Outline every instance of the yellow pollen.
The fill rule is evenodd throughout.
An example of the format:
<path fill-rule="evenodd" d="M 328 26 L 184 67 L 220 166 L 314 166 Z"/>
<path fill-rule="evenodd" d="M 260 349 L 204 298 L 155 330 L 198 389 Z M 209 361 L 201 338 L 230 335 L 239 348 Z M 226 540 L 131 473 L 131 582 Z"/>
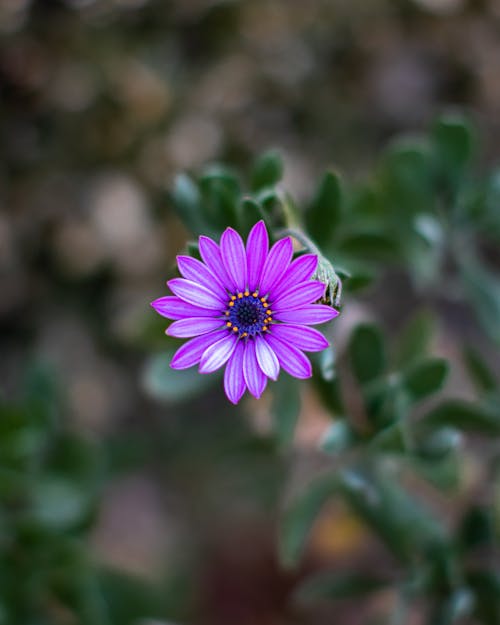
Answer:
<path fill-rule="evenodd" d="M 266 309 L 266 314 L 268 315 L 272 315 L 272 311 L 273 310 L 269 309 L 267 311 Z"/>
<path fill-rule="evenodd" d="M 233 301 L 237 299 L 235 295 L 232 295 L 231 297 L 231 301 L 232 299 Z"/>
<path fill-rule="evenodd" d="M 229 321 L 226 323 L 227 327 L 232 327 L 232 323 Z"/>
<path fill-rule="evenodd" d="M 261 297 L 260 300 L 260 301 L 264 303 L 266 300 L 266 298 L 265 297 Z"/>
<path fill-rule="evenodd" d="M 243 293 L 239 292 L 238 294 L 238 298 L 241 298 L 239 299 L 243 298 Z"/>
<path fill-rule="evenodd" d="M 247 289 L 244 293 L 245 297 L 248 297 L 250 293 L 249 292 Z"/>
<path fill-rule="evenodd" d="M 229 316 L 230 312 L 229 311 L 225 311 L 225 315 L 228 316 Z"/>
<path fill-rule="evenodd" d="M 252 296 L 255 298 L 259 297 L 258 296 L 258 292 L 256 291 L 254 292 L 253 292 Z"/>
<path fill-rule="evenodd" d="M 230 301 L 228 305 L 231 307 L 235 306 L 234 305 L 234 301 Z"/>
<path fill-rule="evenodd" d="M 247 334 L 249 333 L 245 332 L 240 336 L 245 337 L 249 335 Z"/>
<path fill-rule="evenodd" d="M 234 332 L 238 332 L 240 330 L 235 326 L 234 325 L 233 330 Z"/>
<path fill-rule="evenodd" d="M 262 328 L 262 331 L 267 331 L 268 329 L 268 327 L 264 325 Z"/>
<path fill-rule="evenodd" d="M 263 306 L 264 308 L 268 308 L 269 304 L 267 302 L 263 302 Z"/>

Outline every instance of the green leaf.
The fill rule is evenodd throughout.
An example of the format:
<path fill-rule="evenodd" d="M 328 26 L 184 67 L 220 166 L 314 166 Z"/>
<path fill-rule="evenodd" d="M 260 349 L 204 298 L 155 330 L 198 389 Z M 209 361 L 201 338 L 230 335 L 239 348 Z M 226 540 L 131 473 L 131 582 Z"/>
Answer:
<path fill-rule="evenodd" d="M 89 512 L 91 500 L 87 491 L 83 486 L 58 476 L 49 476 L 38 480 L 33 486 L 33 505 L 30 518 L 48 529 L 60 530 L 71 529 L 80 523 Z"/>
<path fill-rule="evenodd" d="M 450 113 L 442 116 L 435 124 L 433 130 L 433 137 L 437 156 L 443 168 L 453 174 L 459 174 L 472 158 L 475 143 L 474 130 L 469 120 L 459 114 Z"/>
<path fill-rule="evenodd" d="M 407 450 L 406 434 L 400 422 L 394 422 L 377 432 L 370 442 L 370 446 L 379 451 L 381 451 L 398 454 L 405 453 Z"/>
<path fill-rule="evenodd" d="M 365 259 L 377 262 L 394 262 L 398 257 L 398 246 L 393 237 L 383 232 L 371 231 L 369 230 L 361 231 L 357 228 L 356 231 L 344 234 L 337 244 L 336 250 L 340 254 L 349 256 L 358 259 Z"/>
<path fill-rule="evenodd" d="M 142 578 L 117 571 L 109 570 L 101 573 L 98 579 L 102 594 L 107 603 L 111 623 L 123 625 L 138 625 L 142 623 L 155 622 L 159 619 L 163 619 L 167 609 L 165 603 L 165 589 L 146 581 Z"/>
<path fill-rule="evenodd" d="M 460 431 L 452 427 L 447 426 L 425 432 L 426 436 L 418 442 L 418 454 L 426 460 L 439 460 L 456 450 L 461 446 L 463 437 Z"/>
<path fill-rule="evenodd" d="M 430 311 L 419 311 L 414 317 L 413 316 L 404 328 L 399 338 L 395 359 L 395 364 L 397 368 L 402 368 L 413 364 L 424 356 L 427 351 L 434 332 L 434 319 Z"/>
<path fill-rule="evenodd" d="M 381 428 L 385 428 L 396 422 L 404 419 L 408 411 L 410 403 L 408 394 L 400 384 L 399 379 L 395 376 L 388 376 L 388 377 L 376 379 L 375 381 L 364 388 L 364 395 L 366 411 L 371 422 L 377 430 Z"/>
<path fill-rule="evenodd" d="M 97 441 L 90 438 L 86 439 L 81 434 L 77 436 L 68 432 L 62 432 L 57 438 L 57 444 L 47 460 L 47 466 L 50 471 L 57 474 L 64 475 L 81 483 L 85 482 L 88 486 L 94 484 L 103 472 L 103 462 L 102 451 Z"/>
<path fill-rule="evenodd" d="M 279 549 L 280 559 L 285 567 L 293 567 L 298 563 L 305 543 L 309 535 L 314 522 L 321 509 L 326 502 L 338 489 L 337 476 L 327 475 L 318 479 L 307 487 L 301 495 L 295 499 L 285 512 L 282 520 L 279 541 Z"/>
<path fill-rule="evenodd" d="M 220 164 L 212 164 L 205 169 L 201 175 L 199 181 L 202 188 L 208 187 L 214 182 L 221 183 L 234 198 L 240 194 L 240 184 L 237 174 L 230 169 Z"/>
<path fill-rule="evenodd" d="M 281 180 L 283 172 L 283 163 L 281 157 L 277 151 L 270 150 L 258 157 L 253 167 L 251 174 L 251 187 L 253 191 L 261 190 L 267 187 L 271 187 L 278 183 Z"/>
<path fill-rule="evenodd" d="M 427 141 L 419 137 L 404 136 L 392 141 L 384 153 L 379 178 L 380 190 L 384 212 L 389 212 L 394 216 L 395 222 L 399 227 L 404 226 L 412 215 L 423 210 L 428 210 L 431 203 L 431 177 L 432 151 Z"/>
<path fill-rule="evenodd" d="M 465 587 L 462 587 L 457 589 L 444 601 L 437 605 L 431 617 L 431 623 L 434 625 L 452 625 L 456 623 L 464 623 L 463 619 L 470 615 L 474 606 L 474 596 L 470 589 Z"/>
<path fill-rule="evenodd" d="M 327 380 L 322 376 L 320 371 L 319 371 L 313 375 L 313 382 L 317 391 L 319 394 L 325 406 L 330 410 L 333 415 L 341 415 L 344 411 L 344 409 L 339 378 L 335 377 L 331 380 Z"/>
<path fill-rule="evenodd" d="M 499 385 L 494 374 L 483 359 L 477 350 L 471 346 L 466 346 L 463 350 L 463 358 L 469 374 L 475 386 L 479 392 L 488 392 L 493 391 L 498 388 Z"/>
<path fill-rule="evenodd" d="M 359 268 L 358 270 L 353 270 L 353 272 L 343 283 L 343 287 L 346 293 L 356 293 L 371 286 L 375 279 L 375 274 L 371 270 L 363 268 L 364 269 Z"/>
<path fill-rule="evenodd" d="M 345 420 L 341 420 L 339 419 L 327 428 L 322 437 L 320 445 L 321 449 L 327 453 L 334 454 L 338 454 L 350 448 L 357 442 L 357 438 L 356 434 Z"/>
<path fill-rule="evenodd" d="M 197 241 L 188 241 L 186 244 L 186 253 L 190 256 L 197 259 L 197 260 L 201 260 L 201 255 L 199 249 L 199 245 Z"/>
<path fill-rule="evenodd" d="M 203 180 L 201 187 L 203 195 L 202 208 L 206 221 L 211 224 L 212 228 L 222 230 L 229 226 L 237 228 L 237 209 L 238 193 L 235 193 L 233 187 L 222 178 L 215 177 L 211 177 Z"/>
<path fill-rule="evenodd" d="M 239 212 L 240 218 L 240 231 L 243 236 L 247 236 L 250 230 L 259 220 L 264 220 L 269 231 L 272 229 L 272 225 L 268 215 L 257 201 L 249 197 L 246 197 L 242 199 Z"/>
<path fill-rule="evenodd" d="M 213 234 L 214 232 L 205 221 L 202 210 L 202 199 L 198 187 L 190 177 L 185 174 L 181 174 L 175 177 L 172 193 L 172 202 L 177 213 L 185 225 L 194 235 L 207 234 Z"/>
<path fill-rule="evenodd" d="M 421 419 L 419 423 L 420 427 L 429 428 L 435 428 L 441 426 L 450 426 L 461 430 L 475 432 L 487 435 L 500 435 L 500 414 L 497 412 L 489 412 L 477 405 L 469 402 L 458 400 L 446 400 Z"/>
<path fill-rule="evenodd" d="M 352 368 L 355 376 L 361 385 L 365 385 L 384 373 L 386 365 L 386 359 L 384 343 L 380 330 L 376 326 L 369 324 L 363 324 L 356 327 L 351 337 L 348 348 Z"/>
<path fill-rule="evenodd" d="M 377 471 L 374 466 L 367 470 L 344 470 L 341 474 L 341 491 L 350 506 L 358 515 L 398 557 L 405 561 L 414 561 L 418 554 L 433 545 L 441 543 L 444 535 L 442 528 L 420 501 L 412 497 L 386 472 Z"/>
<path fill-rule="evenodd" d="M 443 386 L 449 370 L 448 364 L 446 360 L 437 358 L 429 358 L 412 367 L 403 377 L 403 383 L 412 401 L 416 402 L 440 390 Z"/>
<path fill-rule="evenodd" d="M 500 204 L 500 168 L 493 171 L 488 180 L 485 187 L 480 187 L 481 196 L 484 203 L 484 214 L 481 225 L 484 232 L 488 237 L 500 238 L 500 211 L 497 209 Z M 478 223 L 478 218 L 474 219 Z"/>
<path fill-rule="evenodd" d="M 318 354 L 317 360 L 320 372 L 324 380 L 329 381 L 335 380 L 336 372 L 336 356 L 334 348 L 331 347 Z"/>
<path fill-rule="evenodd" d="M 333 243 L 335 232 L 341 217 L 342 196 L 341 181 L 340 176 L 337 172 L 331 171 L 327 171 L 324 175 L 313 199 L 311 204 L 305 214 L 307 228 L 311 235 L 316 241 L 320 247 L 328 247 Z"/>
<path fill-rule="evenodd" d="M 299 602 L 306 602 L 322 600 L 335 600 L 348 598 L 363 597 L 379 590 L 389 585 L 389 581 L 377 577 L 359 573 L 340 573 L 336 571 L 330 572 L 322 572 L 306 579 L 298 588 L 294 594 L 296 598 Z"/>
<path fill-rule="evenodd" d="M 463 546 L 467 549 L 473 549 L 480 546 L 493 548 L 495 541 L 495 531 L 493 514 L 491 509 L 485 506 L 473 505 L 466 513 L 462 521 L 459 531 L 460 540 Z"/>
<path fill-rule="evenodd" d="M 500 318 L 500 278 L 486 269 L 477 261 L 471 259 L 467 259 L 461 262 L 461 271 L 466 293 L 471 304 L 475 308 L 476 314 L 486 333 L 498 344 L 500 344 L 500 325 L 498 321 Z"/>
<path fill-rule="evenodd" d="M 500 602 L 497 600 L 500 595 L 500 573 L 495 570 L 479 569 L 481 570 L 472 570 L 467 576 L 467 581 L 476 596 L 476 600 L 474 610 L 476 616 L 480 623 L 485 623 L 485 625 L 497 625 L 500 621 Z"/>
<path fill-rule="evenodd" d="M 215 381 L 216 377 L 200 375 L 195 368 L 184 370 L 175 370 L 170 367 L 170 362 L 175 352 L 175 349 L 169 349 L 163 353 L 152 356 L 146 363 L 142 376 L 142 383 L 145 390 L 148 394 L 159 401 L 170 402 L 175 402 L 187 400 L 200 394 L 208 388 Z"/>
<path fill-rule="evenodd" d="M 273 399 L 271 411 L 274 422 L 274 430 L 279 446 L 285 448 L 289 446 L 293 440 L 296 425 L 300 411 L 301 406 L 300 393 L 300 387 L 296 380 L 283 373 L 273 387 Z"/>
<path fill-rule="evenodd" d="M 410 462 L 413 470 L 434 486 L 444 491 L 455 491 L 459 488 L 462 474 L 462 459 L 460 454 L 458 454 L 456 449 L 449 449 L 447 453 L 439 457 L 435 457 L 431 459 L 428 457 L 424 459 L 416 456 L 410 458 Z"/>

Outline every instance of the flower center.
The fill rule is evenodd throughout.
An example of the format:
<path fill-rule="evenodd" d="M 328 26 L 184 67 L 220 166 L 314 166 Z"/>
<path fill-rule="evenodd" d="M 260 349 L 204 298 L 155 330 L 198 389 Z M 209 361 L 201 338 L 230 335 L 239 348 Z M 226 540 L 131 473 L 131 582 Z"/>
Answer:
<path fill-rule="evenodd" d="M 248 290 L 244 292 L 240 292 L 236 295 L 232 295 L 225 314 L 228 319 L 226 323 L 229 330 L 235 333 L 241 338 L 255 335 L 268 330 L 268 326 L 272 321 L 272 312 L 270 309 L 265 297 L 259 298 L 257 292 L 250 293 Z"/>

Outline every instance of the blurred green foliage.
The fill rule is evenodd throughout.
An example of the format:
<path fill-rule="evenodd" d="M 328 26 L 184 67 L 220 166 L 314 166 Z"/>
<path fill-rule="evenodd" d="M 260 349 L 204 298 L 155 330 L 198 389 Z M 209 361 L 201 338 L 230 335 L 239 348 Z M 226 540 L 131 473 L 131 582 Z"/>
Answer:
<path fill-rule="evenodd" d="M 428 624 L 448 625 L 473 616 L 479 623 L 496 624 L 500 602 L 495 558 L 476 561 L 471 555 L 478 543 L 498 551 L 500 520 L 497 515 L 491 525 L 482 515 L 497 514 L 495 500 L 500 464 L 498 437 L 500 433 L 499 382 L 475 348 L 464 347 L 463 363 L 478 394 L 469 400 L 443 393 L 450 370 L 458 364 L 432 354 L 433 317 L 426 309 L 413 315 L 391 346 L 378 324 L 364 322 L 355 326 L 349 336 L 346 359 L 327 373 L 320 365 L 313 381 L 334 422 L 324 434 L 322 449 L 335 460 L 332 470 L 316 479 L 284 512 L 279 549 L 284 565 L 296 566 L 313 524 L 326 501 L 340 497 L 400 562 L 397 572 L 386 578 L 357 571 L 324 573 L 303 582 L 297 591 L 298 603 L 369 595 L 389 586 L 398 594 L 398 609 L 387 622 L 406 624 L 410 608 L 425 600 Z M 258 158 L 248 183 L 227 173 L 212 202 L 220 207 L 231 186 L 233 193 L 225 219 L 245 232 L 245 210 L 250 207 L 254 215 L 265 218 L 275 232 L 291 232 L 306 249 L 319 250 L 300 228 L 303 220 L 311 237 L 321 244 L 321 253 L 343 277 L 346 293 L 366 289 L 391 268 L 404 271 L 418 295 L 429 307 L 447 296 L 471 306 L 484 333 L 497 343 L 498 318 L 494 299 L 500 280 L 481 258 L 484 241 L 499 244 L 500 211 L 497 224 L 486 232 L 479 226 L 486 215 L 491 219 L 487 195 L 478 200 L 478 188 L 487 188 L 489 176 L 479 177 L 471 170 L 475 132 L 469 120 L 456 114 L 441 116 L 427 135 L 395 141 L 386 149 L 372 175 L 352 185 L 331 171 L 322 177 L 312 200 L 301 211 L 277 184 L 282 168 L 273 152 Z M 480 513 L 473 498 L 467 501 L 460 512 L 463 522 L 454 528 L 428 508 L 423 498 L 408 490 L 407 482 L 415 478 L 451 496 L 464 488 L 465 437 L 470 434 L 483 435 L 483 470 L 492 478 L 481 498 L 490 502 Z M 219 235 L 221 227 L 210 217 L 210 205 L 202 195 L 206 173 L 184 185 L 177 184 L 173 200 L 188 227 L 197 215 L 196 233 L 208 225 Z M 293 383 L 285 378 L 275 384 L 273 409 L 277 439 L 289 443 L 297 417 L 299 396 L 292 394 Z M 475 528 L 463 543 L 463 531 L 472 523 Z M 349 314 L 349 294 L 344 301 L 344 314 Z"/>

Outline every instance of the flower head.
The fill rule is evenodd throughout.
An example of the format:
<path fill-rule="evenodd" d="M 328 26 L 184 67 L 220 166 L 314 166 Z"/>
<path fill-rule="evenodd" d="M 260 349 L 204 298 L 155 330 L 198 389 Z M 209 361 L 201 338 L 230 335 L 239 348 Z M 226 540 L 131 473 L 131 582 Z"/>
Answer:
<path fill-rule="evenodd" d="M 166 331 L 171 336 L 190 339 L 179 348 L 172 359 L 171 368 L 184 369 L 199 364 L 199 373 L 211 373 L 225 365 L 224 388 L 228 399 L 236 405 L 247 388 L 254 397 L 260 397 L 266 386 L 268 378 L 277 379 L 280 367 L 296 378 L 306 378 L 312 375 L 311 363 L 302 351 L 321 351 L 329 345 L 324 336 L 308 325 L 324 323 L 334 318 L 339 312 L 329 306 L 314 303 L 324 296 L 325 283 L 310 279 L 317 267 L 318 260 L 315 254 L 305 254 L 292 261 L 293 248 L 290 236 L 279 240 L 269 249 L 268 235 L 264 222 L 260 221 L 251 229 L 245 246 L 239 233 L 228 227 L 221 236 L 220 245 L 204 235 L 199 238 L 199 249 L 203 262 L 188 256 L 177 256 L 179 271 L 183 277 L 172 279 L 167 283 L 174 295 L 159 298 L 152 303 L 153 308 L 160 314 L 174 321 Z"/>

